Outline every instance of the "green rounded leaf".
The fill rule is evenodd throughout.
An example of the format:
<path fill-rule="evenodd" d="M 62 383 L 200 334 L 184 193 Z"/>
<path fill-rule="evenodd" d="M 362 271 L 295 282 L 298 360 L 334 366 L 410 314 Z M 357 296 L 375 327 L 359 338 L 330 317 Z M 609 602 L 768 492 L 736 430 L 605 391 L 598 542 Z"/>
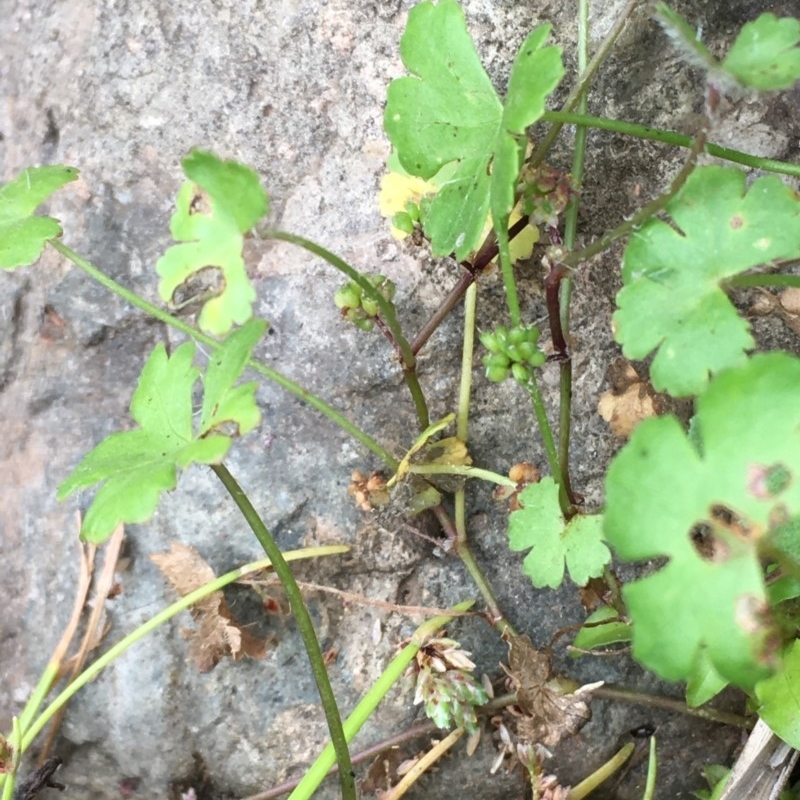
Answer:
<path fill-rule="evenodd" d="M 601 515 L 578 515 L 566 524 L 558 502 L 558 487 L 552 477 L 546 477 L 539 483 L 530 484 L 518 495 L 522 508 L 510 514 L 508 530 L 509 546 L 512 551 L 531 550 L 524 560 L 523 569 L 537 588 L 547 587 L 556 588 L 562 583 L 566 566 L 573 581 L 579 585 L 585 585 L 590 578 L 601 575 L 611 556 L 603 541 Z"/>

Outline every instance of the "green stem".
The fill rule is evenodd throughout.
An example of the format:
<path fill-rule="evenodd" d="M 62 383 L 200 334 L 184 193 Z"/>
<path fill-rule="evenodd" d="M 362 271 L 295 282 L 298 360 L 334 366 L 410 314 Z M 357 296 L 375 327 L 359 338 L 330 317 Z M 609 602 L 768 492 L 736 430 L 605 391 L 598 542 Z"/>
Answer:
<path fill-rule="evenodd" d="M 281 231 L 264 231 L 261 235 L 266 238 L 287 242 L 303 248 L 324 260 L 344 274 L 361 288 L 363 292 L 378 304 L 383 321 L 393 337 L 394 343 L 400 352 L 404 378 L 412 395 L 418 415 L 421 431 L 429 426 L 429 418 L 427 405 L 416 375 L 416 360 L 410 344 L 404 336 L 397 318 L 394 305 L 383 296 L 361 273 L 335 254 L 312 241 L 297 235 Z"/>
<path fill-rule="evenodd" d="M 546 121 L 577 125 L 589 128 L 605 130 L 646 140 L 654 141 L 690 149 L 694 141 L 692 136 L 653 128 L 635 123 L 580 113 L 561 111 L 546 111 L 541 119 Z M 725 160 L 765 171 L 795 176 L 800 176 L 800 164 L 787 162 L 761 157 L 710 143 L 705 147 L 709 155 Z"/>
<path fill-rule="evenodd" d="M 546 413 L 542 396 L 537 383 L 532 376 L 525 387 L 529 394 L 534 412 L 541 434 L 550 471 L 554 479 L 559 481 L 560 493 L 565 488 L 560 479 L 561 471 L 552 431 Z"/>
<path fill-rule="evenodd" d="M 472 378 L 477 300 L 477 285 L 473 283 L 466 289 L 465 300 L 465 312 L 460 381 L 456 422 L 456 437 L 466 443 L 468 436 L 468 423 Z"/>
<path fill-rule="evenodd" d="M 512 327 L 519 327 L 521 320 L 521 312 L 513 266 L 510 255 L 509 240 L 507 225 L 508 219 L 498 220 L 495 230 L 502 273 L 510 319 Z"/>
<path fill-rule="evenodd" d="M 356 800 L 355 779 L 347 743 L 335 697 L 329 679 L 321 648 L 309 613 L 293 575 L 280 549 L 247 496 L 224 464 L 210 466 L 233 499 L 270 560 L 281 583 L 304 644 L 315 681 L 319 692 L 339 770 L 340 785 L 343 800 Z"/>
<path fill-rule="evenodd" d="M 395 683 L 400 679 L 407 667 L 427 638 L 449 622 L 452 617 L 442 616 L 432 618 L 421 625 L 414 633 L 411 641 L 388 665 L 343 724 L 344 736 L 347 742 L 351 741 Z M 332 745 L 328 744 L 308 770 L 290 796 L 289 800 L 309 800 L 319 786 L 334 763 L 335 755 Z M 466 611 L 474 604 L 470 601 L 455 606 L 454 611 Z"/>
<path fill-rule="evenodd" d="M 638 692 L 607 684 L 593 690 L 592 695 L 597 698 L 637 704 L 683 714 L 728 725 L 749 729 L 753 727 L 754 720 L 731 713 L 715 709 L 709 706 L 693 708 L 678 700 L 660 696 L 643 694 Z"/>
<path fill-rule="evenodd" d="M 480 479 L 495 484 L 512 488 L 516 488 L 516 483 L 507 477 L 486 469 L 472 467 L 467 465 L 453 464 L 410 464 L 407 471 L 414 474 L 423 475 L 450 474 L 463 477 Z"/>
<path fill-rule="evenodd" d="M 580 73 L 578 81 L 571 91 L 562 107 L 562 111 L 569 112 L 576 106 L 580 98 L 588 87 L 594 75 L 610 51 L 633 11 L 641 4 L 640 0 L 629 0 L 626 5 L 587 66 Z M 531 159 L 532 166 L 537 166 L 543 162 L 565 122 L 554 119 L 549 129 L 537 147 Z"/>
<path fill-rule="evenodd" d="M 457 413 L 456 418 L 456 437 L 466 444 L 468 439 L 468 426 L 472 378 L 472 366 L 474 351 L 474 343 L 477 301 L 477 285 L 473 282 L 468 288 L 465 295 L 465 312 L 461 367 Z M 457 534 L 456 539 L 457 543 L 467 543 L 466 514 L 466 492 L 463 485 L 454 493 L 454 522 Z"/>
<path fill-rule="evenodd" d="M 570 477 L 570 449 L 572 404 L 573 362 L 572 357 L 559 361 L 559 404 L 558 459 L 560 468 L 559 497 L 561 508 L 565 516 L 570 516 L 573 508 L 573 495 Z M 576 130 L 571 174 L 574 191 L 567 206 L 565 217 L 564 244 L 568 252 L 574 249 L 581 190 L 585 165 L 587 130 L 585 126 L 579 125 Z M 589 31 L 589 9 L 588 0 L 579 0 L 578 21 L 578 69 L 581 76 L 587 68 Z M 573 288 L 573 279 L 567 271 L 559 284 L 559 311 L 562 334 L 565 343 L 569 344 L 571 299 Z M 579 97 L 578 108 L 580 113 L 586 113 L 588 82 L 585 90 Z"/>
<path fill-rule="evenodd" d="M 57 239 L 50 239 L 49 244 L 104 287 L 154 318 L 186 334 L 196 340 L 214 349 L 220 346 L 221 342 L 202 332 L 195 327 L 165 312 L 115 281 Z M 326 402 L 296 383 L 262 362 L 250 358 L 247 365 L 252 369 L 278 385 L 324 415 L 378 457 L 391 469 L 396 470 L 398 462 L 391 453 Z"/>
<path fill-rule="evenodd" d="M 21 751 L 26 751 L 47 723 L 77 692 L 130 647 L 185 609 L 248 574 L 271 567 L 273 563 L 269 558 L 247 564 L 207 583 L 186 595 L 176 602 L 152 617 L 108 650 L 65 687 L 63 691 L 54 699 L 24 734 Z M 284 553 L 283 557 L 286 561 L 349 552 L 349 547 L 338 545 L 310 548 Z"/>
<path fill-rule="evenodd" d="M 597 788 L 617 771 L 629 759 L 635 748 L 634 743 L 627 743 L 613 757 L 594 772 L 574 787 L 569 790 L 566 800 L 582 800 Z"/>
<path fill-rule="evenodd" d="M 33 692 L 27 702 L 19 718 L 20 728 L 24 734 L 32 724 L 37 713 L 50 691 L 56 682 L 61 665 L 58 661 L 50 661 L 43 672 Z"/>
<path fill-rule="evenodd" d="M 762 274 L 755 273 L 734 276 L 725 280 L 724 285 L 729 288 L 739 288 L 759 286 L 794 287 L 800 287 L 800 276 L 796 275 L 778 274 Z"/>
<path fill-rule="evenodd" d="M 12 722 L 12 733 L 9 739 L 9 743 L 13 750 L 11 770 L 4 777 L 6 778 L 3 789 L 2 800 L 12 800 L 14 791 L 17 771 L 19 767 L 21 756 L 24 751 L 22 744 L 23 738 L 23 734 L 18 717 L 13 717 Z"/>
<path fill-rule="evenodd" d="M 649 753 L 648 770 L 646 780 L 645 791 L 642 800 L 653 800 L 655 792 L 657 777 L 657 764 L 656 741 L 655 736 L 651 736 L 650 740 Z"/>
<path fill-rule="evenodd" d="M 685 164 L 673 180 L 669 189 L 642 207 L 635 215 L 604 235 L 592 244 L 578 251 L 570 253 L 562 262 L 567 268 L 572 268 L 604 251 L 615 241 L 626 236 L 643 225 L 646 221 L 664 208 L 677 194 L 683 186 L 695 167 L 698 155 L 702 151 L 705 144 L 706 135 L 704 129 L 697 136 Z"/>

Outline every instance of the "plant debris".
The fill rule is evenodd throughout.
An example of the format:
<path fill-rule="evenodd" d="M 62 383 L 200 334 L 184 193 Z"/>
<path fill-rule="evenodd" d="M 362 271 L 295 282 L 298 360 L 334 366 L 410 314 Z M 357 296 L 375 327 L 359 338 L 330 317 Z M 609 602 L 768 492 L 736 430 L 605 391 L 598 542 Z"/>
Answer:
<path fill-rule="evenodd" d="M 193 630 L 183 628 L 182 633 L 189 642 L 189 653 L 199 672 L 208 672 L 225 656 L 230 656 L 239 661 L 245 656 L 256 659 L 264 658 L 269 641 L 259 639 L 236 622 L 222 592 L 218 590 L 194 604 L 190 611 L 198 627 Z M 153 561 L 179 595 L 184 596 L 218 577 L 194 548 L 178 542 L 173 542 L 168 553 L 150 555 Z"/>

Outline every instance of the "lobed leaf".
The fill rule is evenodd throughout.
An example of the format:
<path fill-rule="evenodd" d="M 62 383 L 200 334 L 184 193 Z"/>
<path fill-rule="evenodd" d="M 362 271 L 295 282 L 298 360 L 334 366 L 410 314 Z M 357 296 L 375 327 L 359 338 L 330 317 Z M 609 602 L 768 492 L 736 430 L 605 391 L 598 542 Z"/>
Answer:
<path fill-rule="evenodd" d="M 710 374 L 744 363 L 746 351 L 754 346 L 747 322 L 738 315 L 722 288 L 726 279 L 773 260 L 800 256 L 800 201 L 793 190 L 774 177 L 761 177 L 746 190 L 744 173 L 738 169 L 710 166 L 697 169 L 666 209 L 671 221 L 651 219 L 631 239 L 625 251 L 622 274 L 625 287 L 617 294 L 617 308 L 613 318 L 616 338 L 627 358 L 640 359 L 657 350 L 650 373 L 654 388 L 678 396 L 698 394 L 706 387 Z"/>
<path fill-rule="evenodd" d="M 411 10 L 400 48 L 403 62 L 412 75 L 395 79 L 388 88 L 384 127 L 402 166 L 409 174 L 428 180 L 448 166 L 447 177 L 436 196 L 425 206 L 424 229 L 435 255 L 454 254 L 462 260 L 477 246 L 490 206 L 490 195 L 498 195 L 493 207 L 505 209 L 511 196 L 510 213 L 524 145 L 518 139 L 526 126 L 532 124 L 544 111 L 544 100 L 563 74 L 559 48 L 541 48 L 551 29 L 543 25 L 529 36 L 519 53 L 510 80 L 509 103 L 505 111 L 482 65 L 466 27 L 463 13 L 455 0 L 443 0 L 437 5 L 424 1 Z"/>
<path fill-rule="evenodd" d="M 264 329 L 264 322 L 254 321 L 231 336 L 215 353 L 205 375 L 208 399 L 204 398 L 202 421 L 198 431 L 194 432 L 192 394 L 201 372 L 193 363 L 196 348 L 193 342 L 184 343 L 169 357 L 163 344 L 157 345 L 146 362 L 131 402 L 131 415 L 140 427 L 111 435 L 85 456 L 72 473 L 59 487 L 57 499 L 62 500 L 78 489 L 102 484 L 84 518 L 82 536 L 90 542 L 103 542 L 119 523 L 141 523 L 153 515 L 161 493 L 175 488 L 179 471 L 193 463 L 206 464 L 219 463 L 229 450 L 232 435 L 251 430 L 261 417 L 254 399 L 254 384 L 234 387 L 254 345 Z M 234 424 L 233 434 L 220 428 L 225 421 Z"/>
<path fill-rule="evenodd" d="M 10 269 L 31 264 L 39 258 L 48 240 L 61 235 L 62 230 L 58 220 L 45 216 L 33 216 L 36 209 L 56 191 L 67 183 L 77 179 L 78 170 L 72 167 L 60 166 L 43 166 L 26 169 L 15 179 L 0 187 L 0 268 Z"/>
<path fill-rule="evenodd" d="M 197 323 L 201 329 L 216 335 L 224 335 L 236 324 L 244 324 L 252 315 L 252 308 L 256 295 L 247 275 L 242 255 L 243 237 L 268 210 L 268 199 L 255 172 L 233 161 L 222 161 L 212 154 L 194 150 L 183 162 L 184 171 L 191 180 L 183 185 L 179 191 L 170 227 L 174 239 L 182 243 L 170 247 L 155 265 L 160 278 L 159 293 L 164 302 L 173 302 L 177 291 L 203 272 L 219 272 L 221 285 L 203 304 Z"/>
<path fill-rule="evenodd" d="M 523 569 L 537 588 L 547 587 L 556 588 L 562 583 L 566 566 L 573 581 L 579 585 L 585 585 L 590 578 L 600 576 L 611 555 L 603 542 L 601 515 L 578 515 L 566 524 L 558 502 L 558 487 L 552 477 L 546 477 L 539 483 L 530 484 L 518 495 L 522 508 L 510 514 L 508 530 L 509 546 L 512 551 L 530 550 L 524 561 Z"/>
<path fill-rule="evenodd" d="M 761 540 L 772 535 L 776 519 L 796 515 L 800 507 L 800 411 L 800 361 L 786 354 L 757 355 L 743 366 L 720 373 L 698 400 L 692 440 L 673 416 L 644 420 L 610 466 L 606 484 L 605 536 L 621 558 L 631 561 L 668 559 L 654 574 L 625 586 L 623 594 L 633 622 L 633 654 L 640 662 L 668 680 L 697 679 L 703 660 L 723 679 L 747 688 L 769 673 L 776 660 L 777 630 L 770 616 L 758 545 Z M 765 490 L 762 477 L 778 466 L 791 478 L 778 494 Z"/>

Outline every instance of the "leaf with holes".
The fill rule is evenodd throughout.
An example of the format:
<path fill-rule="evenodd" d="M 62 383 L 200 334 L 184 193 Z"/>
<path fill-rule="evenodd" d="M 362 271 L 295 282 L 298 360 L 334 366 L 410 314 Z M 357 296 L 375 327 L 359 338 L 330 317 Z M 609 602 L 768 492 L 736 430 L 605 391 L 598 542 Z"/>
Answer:
<path fill-rule="evenodd" d="M 673 416 L 644 420 L 610 466 L 606 483 L 605 536 L 621 558 L 630 561 L 668 560 L 656 573 L 627 585 L 622 591 L 633 623 L 633 654 L 639 661 L 669 681 L 693 678 L 704 659 L 721 679 L 749 688 L 772 669 L 779 644 L 776 625 L 772 622 L 758 545 L 774 549 L 773 540 L 780 522 L 798 515 L 800 504 L 800 360 L 785 354 L 756 355 L 742 367 L 725 371 L 715 378 L 698 401 L 692 440 Z"/>
<path fill-rule="evenodd" d="M 224 335 L 236 324 L 240 325 L 250 319 L 256 295 L 247 275 L 242 254 L 244 237 L 268 211 L 268 199 L 255 172 L 233 161 L 222 161 L 212 154 L 196 150 L 181 162 L 189 180 L 180 188 L 170 226 L 173 239 L 182 243 L 170 247 L 155 265 L 160 278 L 159 293 L 163 301 L 175 304 L 179 293 L 195 280 L 211 280 L 215 285 L 200 298 L 203 303 L 197 322 L 201 329 L 215 335 Z"/>
<path fill-rule="evenodd" d="M 39 258 L 48 240 L 61 235 L 62 230 L 58 220 L 45 216 L 37 216 L 33 213 L 52 194 L 67 183 L 77 179 L 78 170 L 72 167 L 58 166 L 44 166 L 26 169 L 17 178 L 0 186 L 0 269 L 10 269 L 31 264 Z"/>
<path fill-rule="evenodd" d="M 266 328 L 264 322 L 256 320 L 236 331 L 214 352 L 204 375 L 194 364 L 195 346 L 193 342 L 182 344 L 170 357 L 161 343 L 154 349 L 144 367 L 131 403 L 131 415 L 140 428 L 110 435 L 87 455 L 59 488 L 58 499 L 63 500 L 75 490 L 102 483 L 83 521 L 82 537 L 96 543 L 103 542 L 120 522 L 141 523 L 153 514 L 161 493 L 176 487 L 178 471 L 194 463 L 206 464 L 219 463 L 229 450 L 233 435 L 247 433 L 259 423 L 260 413 L 255 403 L 255 383 L 234 386 L 256 342 Z M 195 384 L 202 376 L 204 384 L 204 402 L 199 426 L 194 430 L 192 395 Z"/>
<path fill-rule="evenodd" d="M 601 515 L 577 515 L 566 524 L 558 502 L 558 487 L 550 476 L 537 483 L 530 484 L 517 496 L 522 507 L 510 515 L 508 533 L 510 550 L 532 550 L 525 558 L 523 569 L 537 588 L 548 587 L 555 588 L 562 583 L 566 566 L 573 581 L 579 585 L 585 585 L 590 578 L 599 576 L 610 559 L 610 552 L 603 542 Z"/>
<path fill-rule="evenodd" d="M 642 359 L 655 350 L 650 377 L 655 388 L 678 397 L 701 393 L 707 384 L 710 374 L 744 363 L 746 351 L 754 346 L 748 323 L 738 314 L 721 287 L 726 279 L 776 259 L 800 257 L 800 198 L 776 177 L 761 177 L 746 190 L 744 173 L 737 169 L 712 166 L 696 169 L 677 196 L 666 207 L 671 220 L 650 219 L 632 238 L 625 250 L 623 269 L 624 286 L 617 296 L 617 310 L 613 318 L 616 339 L 629 359 Z"/>
<path fill-rule="evenodd" d="M 527 38 L 514 62 L 505 109 L 482 66 L 466 27 L 463 13 L 454 0 L 443 0 L 437 5 L 425 1 L 412 8 L 400 46 L 403 62 L 412 75 L 394 79 L 388 90 L 384 127 L 404 169 L 410 174 L 428 180 L 447 168 L 445 183 L 424 211 L 424 229 L 435 255 L 454 254 L 462 260 L 477 246 L 491 204 L 502 212 L 494 218 L 497 222 L 511 211 L 508 198 L 512 198 L 521 163 L 522 133 L 544 112 L 544 101 L 564 74 L 558 47 L 543 47 L 551 26 L 541 25 Z"/>

